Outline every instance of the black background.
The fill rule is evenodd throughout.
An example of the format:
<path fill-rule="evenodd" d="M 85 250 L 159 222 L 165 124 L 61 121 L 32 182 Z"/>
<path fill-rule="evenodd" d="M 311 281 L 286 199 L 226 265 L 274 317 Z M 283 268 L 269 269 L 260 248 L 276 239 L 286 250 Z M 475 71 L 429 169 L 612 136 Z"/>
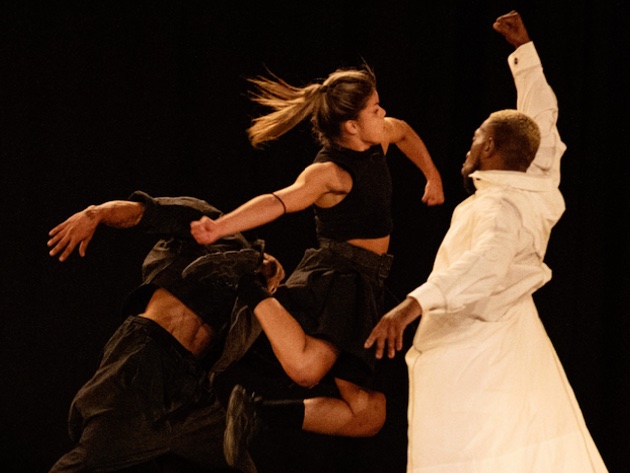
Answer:
<path fill-rule="evenodd" d="M 280 2 L 126 1 L 5 2 L 0 12 L 2 235 L 1 410 L 1 469 L 14 472 L 44 472 L 67 449 L 66 414 L 73 395 L 94 371 L 100 349 L 121 321 L 118 311 L 126 293 L 140 280 L 139 267 L 150 242 L 140 235 L 103 228 L 98 231 L 84 260 L 75 255 L 63 265 L 47 256 L 47 231 L 65 218 L 92 203 L 125 198 L 137 188 L 156 196 L 193 195 L 228 211 L 252 196 L 289 184 L 312 159 L 317 148 L 306 123 L 261 151 L 250 148 L 244 130 L 259 111 L 248 101 L 246 77 L 269 70 L 297 85 L 324 78 L 337 67 L 358 66 L 364 59 L 375 69 L 382 104 L 389 114 L 406 120 L 420 133 L 443 177 L 447 203 L 439 208 L 426 208 L 420 201 L 424 184 L 421 173 L 392 148 L 390 163 L 395 187 L 395 227 L 390 251 L 397 256 L 389 286 L 399 298 L 426 279 L 455 205 L 465 197 L 458 173 L 474 129 L 495 109 L 515 107 L 515 92 L 505 57 L 513 50 L 490 26 L 497 16 L 515 8 L 521 12 L 560 103 L 559 129 L 568 149 L 563 159 L 561 186 L 568 208 L 552 235 L 546 260 L 554 272 L 553 280 L 536 295 L 540 314 L 571 382 L 591 432 L 611 472 L 625 471 L 630 463 L 627 389 L 629 344 L 626 185 L 627 137 L 627 78 L 620 74 L 629 56 L 625 42 L 628 10 L 622 1 L 468 1 Z M 401 356 L 392 366 L 393 392 L 388 426 L 373 447 L 388 463 L 392 472 L 400 471 L 404 462 L 406 378 Z M 257 231 L 290 271 L 306 246 L 314 242 L 311 213 L 287 215 Z"/>

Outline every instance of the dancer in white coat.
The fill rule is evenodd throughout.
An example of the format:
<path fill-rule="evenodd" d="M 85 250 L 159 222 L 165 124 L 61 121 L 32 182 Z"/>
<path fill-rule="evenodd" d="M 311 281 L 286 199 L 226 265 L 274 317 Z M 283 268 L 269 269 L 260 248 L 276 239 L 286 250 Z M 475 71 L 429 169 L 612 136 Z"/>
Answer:
<path fill-rule="evenodd" d="M 433 270 L 426 282 L 411 292 L 405 300 L 383 317 L 366 341 L 366 348 L 376 347 L 376 357 L 392 356 L 403 347 L 402 334 L 410 322 L 422 317 L 412 344 L 406 355 L 410 381 L 408 416 L 408 473 L 507 473 L 574 473 L 607 471 L 588 430 L 574 394 L 550 340 L 540 320 L 531 295 L 551 279 L 551 271 L 543 261 L 551 230 L 566 209 L 559 189 L 560 159 L 566 148 L 556 129 L 558 111 L 556 98 L 545 77 L 539 57 L 519 14 L 513 11 L 498 18 L 492 27 L 517 48 L 508 58 L 517 89 L 517 109 L 494 112 L 476 131 L 461 174 L 475 185 L 476 191 L 455 209 L 449 229 L 437 253 Z"/>

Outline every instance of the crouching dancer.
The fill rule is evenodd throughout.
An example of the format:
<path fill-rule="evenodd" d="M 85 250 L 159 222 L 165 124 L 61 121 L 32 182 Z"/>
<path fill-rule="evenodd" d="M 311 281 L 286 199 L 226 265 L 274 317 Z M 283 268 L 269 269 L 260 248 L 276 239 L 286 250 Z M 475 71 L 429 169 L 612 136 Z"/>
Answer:
<path fill-rule="evenodd" d="M 106 344 L 98 369 L 77 393 L 72 403 L 69 416 L 69 434 L 75 446 L 52 466 L 50 472 L 115 471 L 158 459 L 175 458 L 178 463 L 205 470 L 227 468 L 222 451 L 225 425 L 225 410 L 217 401 L 210 386 L 207 366 L 217 358 L 230 325 L 240 343 L 232 348 L 227 357 L 240 358 L 259 332 L 247 322 L 229 324 L 235 300 L 235 282 L 224 278 L 217 282 L 223 271 L 247 272 L 259 269 L 269 276 L 268 290 L 273 291 L 285 274 L 275 258 L 262 253 L 262 242 L 250 242 L 240 234 L 229 235 L 207 246 L 197 244 L 190 234 L 190 222 L 204 216 L 219 217 L 220 211 L 203 201 L 189 197 L 152 197 L 142 192 L 134 192 L 128 200 L 119 200 L 89 207 L 73 215 L 50 232 L 50 255 L 65 261 L 75 249 L 82 256 L 100 224 L 116 228 L 135 228 L 155 235 L 159 240 L 146 257 L 142 268 L 143 284 L 131 294 L 125 307 L 129 315 Z M 210 253 L 220 253 L 223 257 L 214 268 L 202 258 Z"/>

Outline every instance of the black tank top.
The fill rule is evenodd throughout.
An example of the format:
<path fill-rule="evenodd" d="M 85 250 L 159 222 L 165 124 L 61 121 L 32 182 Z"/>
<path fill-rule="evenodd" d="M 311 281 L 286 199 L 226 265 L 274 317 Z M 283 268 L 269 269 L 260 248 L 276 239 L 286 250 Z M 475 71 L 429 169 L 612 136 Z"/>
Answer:
<path fill-rule="evenodd" d="M 323 147 L 313 161 L 317 163 L 328 162 L 334 162 L 345 170 L 351 175 L 353 182 L 352 188 L 342 201 L 330 208 L 323 208 L 314 206 L 317 234 L 318 236 L 340 241 L 345 241 L 358 238 L 380 238 L 390 234 L 393 227 L 391 211 L 392 187 L 391 178 L 383 150 L 381 144 L 373 146 L 363 153 L 345 148 L 331 147 Z"/>

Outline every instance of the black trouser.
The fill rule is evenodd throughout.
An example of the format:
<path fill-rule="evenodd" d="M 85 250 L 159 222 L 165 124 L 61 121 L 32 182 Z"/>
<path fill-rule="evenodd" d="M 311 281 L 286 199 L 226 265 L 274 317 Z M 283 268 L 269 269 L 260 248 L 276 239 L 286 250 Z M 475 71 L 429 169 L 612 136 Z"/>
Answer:
<path fill-rule="evenodd" d="M 167 332 L 154 322 L 143 317 L 131 316 L 125 320 L 106 345 L 100 365 L 94 376 L 79 390 L 71 406 L 69 420 L 70 437 L 77 445 L 52 467 L 51 473 L 88 471 L 99 472 L 115 471 L 166 455 L 178 457 L 206 468 L 221 468 L 225 466 L 223 454 L 223 436 L 225 425 L 225 412 L 210 391 L 206 372 L 196 359 Z"/>

